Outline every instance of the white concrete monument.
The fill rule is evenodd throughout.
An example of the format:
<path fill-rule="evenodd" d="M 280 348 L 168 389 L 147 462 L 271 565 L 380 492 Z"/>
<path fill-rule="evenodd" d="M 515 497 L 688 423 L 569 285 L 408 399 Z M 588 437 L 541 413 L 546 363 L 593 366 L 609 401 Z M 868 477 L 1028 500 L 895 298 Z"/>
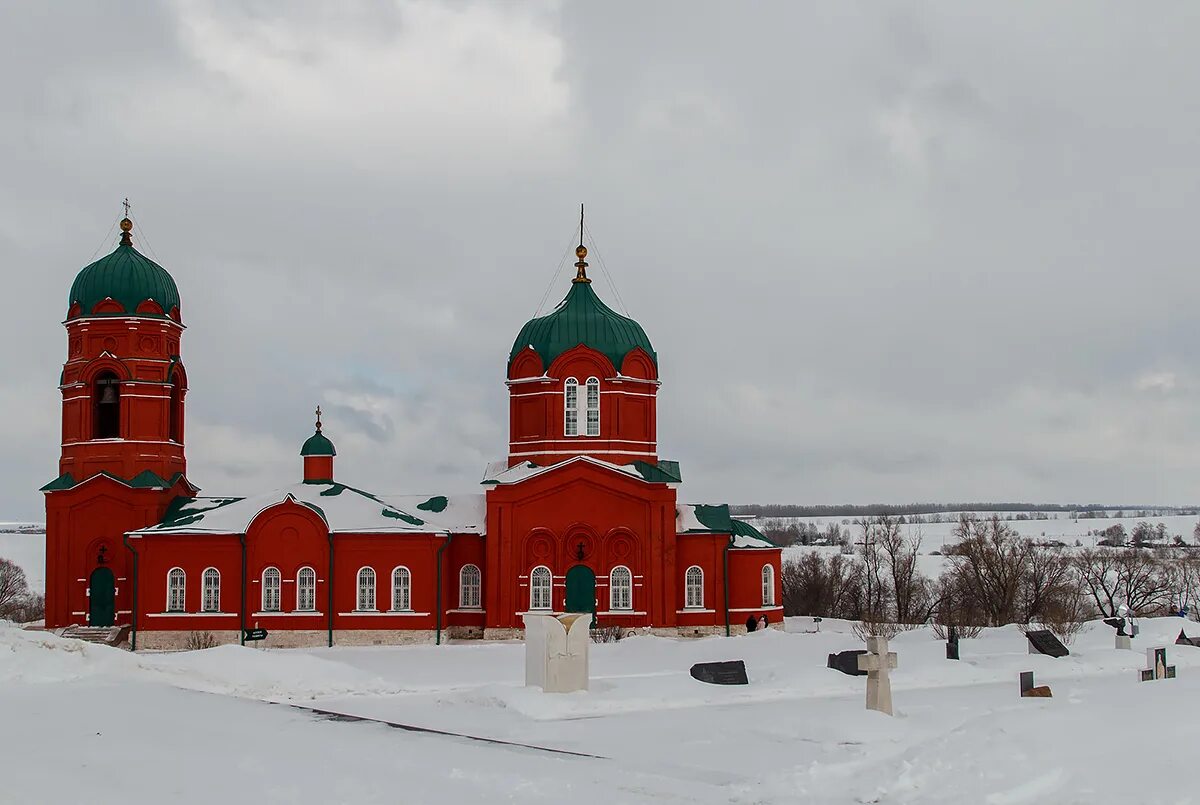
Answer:
<path fill-rule="evenodd" d="M 889 652 L 887 639 L 882 637 L 872 637 L 867 640 L 868 653 L 858 658 L 858 670 L 868 672 L 866 695 L 866 708 L 893 715 L 892 700 L 889 671 L 898 667 L 897 656 L 894 652 Z"/>
<path fill-rule="evenodd" d="M 590 628 L 592 617 L 589 613 L 558 615 L 524 614 L 526 651 L 526 686 L 540 686 L 545 692 L 564 693 L 589 689 L 589 664 Z"/>

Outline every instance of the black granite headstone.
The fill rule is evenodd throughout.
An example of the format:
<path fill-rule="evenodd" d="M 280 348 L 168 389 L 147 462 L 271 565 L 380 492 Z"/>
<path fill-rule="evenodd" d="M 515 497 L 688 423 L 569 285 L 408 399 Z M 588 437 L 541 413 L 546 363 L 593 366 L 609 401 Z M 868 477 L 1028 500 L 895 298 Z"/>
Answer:
<path fill-rule="evenodd" d="M 1020 672 L 1020 688 L 1022 695 L 1024 695 L 1034 688 L 1034 675 L 1032 671 Z"/>
<path fill-rule="evenodd" d="M 744 661 L 738 660 L 721 662 L 701 663 L 693 665 L 690 670 L 691 676 L 699 681 L 711 684 L 728 685 L 747 685 L 748 681 Z"/>
<path fill-rule="evenodd" d="M 1069 651 L 1053 633 L 1047 630 L 1030 630 L 1026 635 L 1030 645 L 1037 653 L 1057 658 L 1069 655 Z"/>
<path fill-rule="evenodd" d="M 866 650 L 850 650 L 828 655 L 827 667 L 838 670 L 845 674 L 855 676 L 867 675 L 869 673 L 864 670 L 859 670 L 858 661 L 859 657 L 868 653 Z"/>
<path fill-rule="evenodd" d="M 948 660 L 959 660 L 959 637 L 957 629 L 955 626 L 948 627 L 946 650 L 946 656 Z"/>

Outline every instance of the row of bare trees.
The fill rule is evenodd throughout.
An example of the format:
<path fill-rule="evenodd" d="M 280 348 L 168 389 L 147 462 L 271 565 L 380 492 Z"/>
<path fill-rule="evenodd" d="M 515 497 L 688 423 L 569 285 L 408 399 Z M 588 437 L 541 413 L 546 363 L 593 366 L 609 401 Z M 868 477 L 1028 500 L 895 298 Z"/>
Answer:
<path fill-rule="evenodd" d="M 44 597 L 30 592 L 24 571 L 11 560 L 0 558 L 0 620 L 7 620 L 19 623 L 26 623 L 38 620 L 44 617 Z"/>
<path fill-rule="evenodd" d="M 1009 624 L 1041 624 L 1069 638 L 1082 622 L 1096 616 L 1113 616 L 1122 604 L 1141 616 L 1165 614 L 1196 603 L 1200 588 L 1200 559 L 1190 551 L 1167 548 L 1070 550 L 1037 545 L 1020 535 L 996 515 L 983 519 L 964 514 L 955 527 L 955 541 L 944 548 L 948 563 L 936 580 L 924 575 L 919 566 L 920 534 L 908 535 L 898 519 L 887 515 L 858 521 L 854 556 L 810 553 L 783 565 L 784 614 L 843 618 L 862 622 L 867 632 L 895 630 L 928 622 L 971 628 Z"/>

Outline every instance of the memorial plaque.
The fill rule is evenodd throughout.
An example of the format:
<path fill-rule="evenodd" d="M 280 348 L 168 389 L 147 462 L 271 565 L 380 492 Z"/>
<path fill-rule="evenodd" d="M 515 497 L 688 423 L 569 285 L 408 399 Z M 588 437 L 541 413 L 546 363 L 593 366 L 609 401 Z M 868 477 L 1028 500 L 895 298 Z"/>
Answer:
<path fill-rule="evenodd" d="M 1031 653 L 1036 653 L 1057 658 L 1069 655 L 1069 651 L 1053 633 L 1047 630 L 1033 630 L 1026 633 Z"/>
<path fill-rule="evenodd" d="M 1138 672 L 1140 681 L 1153 681 L 1159 679 L 1176 679 L 1176 668 L 1172 665 L 1167 665 L 1167 649 L 1162 647 L 1147 648 L 1147 669 Z"/>
<path fill-rule="evenodd" d="M 710 684 L 727 685 L 747 685 L 748 681 L 744 661 L 738 660 L 695 664 L 691 667 L 690 674 L 696 680 Z"/>
<path fill-rule="evenodd" d="M 859 669 L 859 665 L 858 658 L 868 652 L 864 650 L 849 650 L 834 654 L 828 654 L 827 667 L 836 669 L 848 675 L 858 676 L 863 675 L 867 675 L 868 671 Z"/>

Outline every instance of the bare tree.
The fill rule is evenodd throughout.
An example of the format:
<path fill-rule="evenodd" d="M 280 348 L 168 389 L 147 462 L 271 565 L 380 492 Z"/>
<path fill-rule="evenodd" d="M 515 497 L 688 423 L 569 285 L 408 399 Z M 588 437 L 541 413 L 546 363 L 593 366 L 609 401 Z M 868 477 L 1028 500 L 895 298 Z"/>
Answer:
<path fill-rule="evenodd" d="M 1120 605 L 1116 566 L 1117 560 L 1116 552 L 1102 549 L 1088 549 L 1080 552 L 1074 557 L 1074 563 L 1081 580 L 1083 593 L 1090 595 L 1102 617 L 1114 617 Z"/>
<path fill-rule="evenodd" d="M 12 561 L 0 558 L 0 619 L 11 619 L 10 611 L 24 603 L 29 596 L 29 592 L 24 571 Z"/>
<path fill-rule="evenodd" d="M 1018 598 L 1021 590 L 1029 544 L 994 514 L 985 521 L 963 514 L 954 531 L 959 540 L 952 553 L 953 572 L 960 576 L 958 583 L 964 592 L 972 598 L 975 606 L 986 614 L 989 625 L 1001 625 L 1015 621 Z"/>

